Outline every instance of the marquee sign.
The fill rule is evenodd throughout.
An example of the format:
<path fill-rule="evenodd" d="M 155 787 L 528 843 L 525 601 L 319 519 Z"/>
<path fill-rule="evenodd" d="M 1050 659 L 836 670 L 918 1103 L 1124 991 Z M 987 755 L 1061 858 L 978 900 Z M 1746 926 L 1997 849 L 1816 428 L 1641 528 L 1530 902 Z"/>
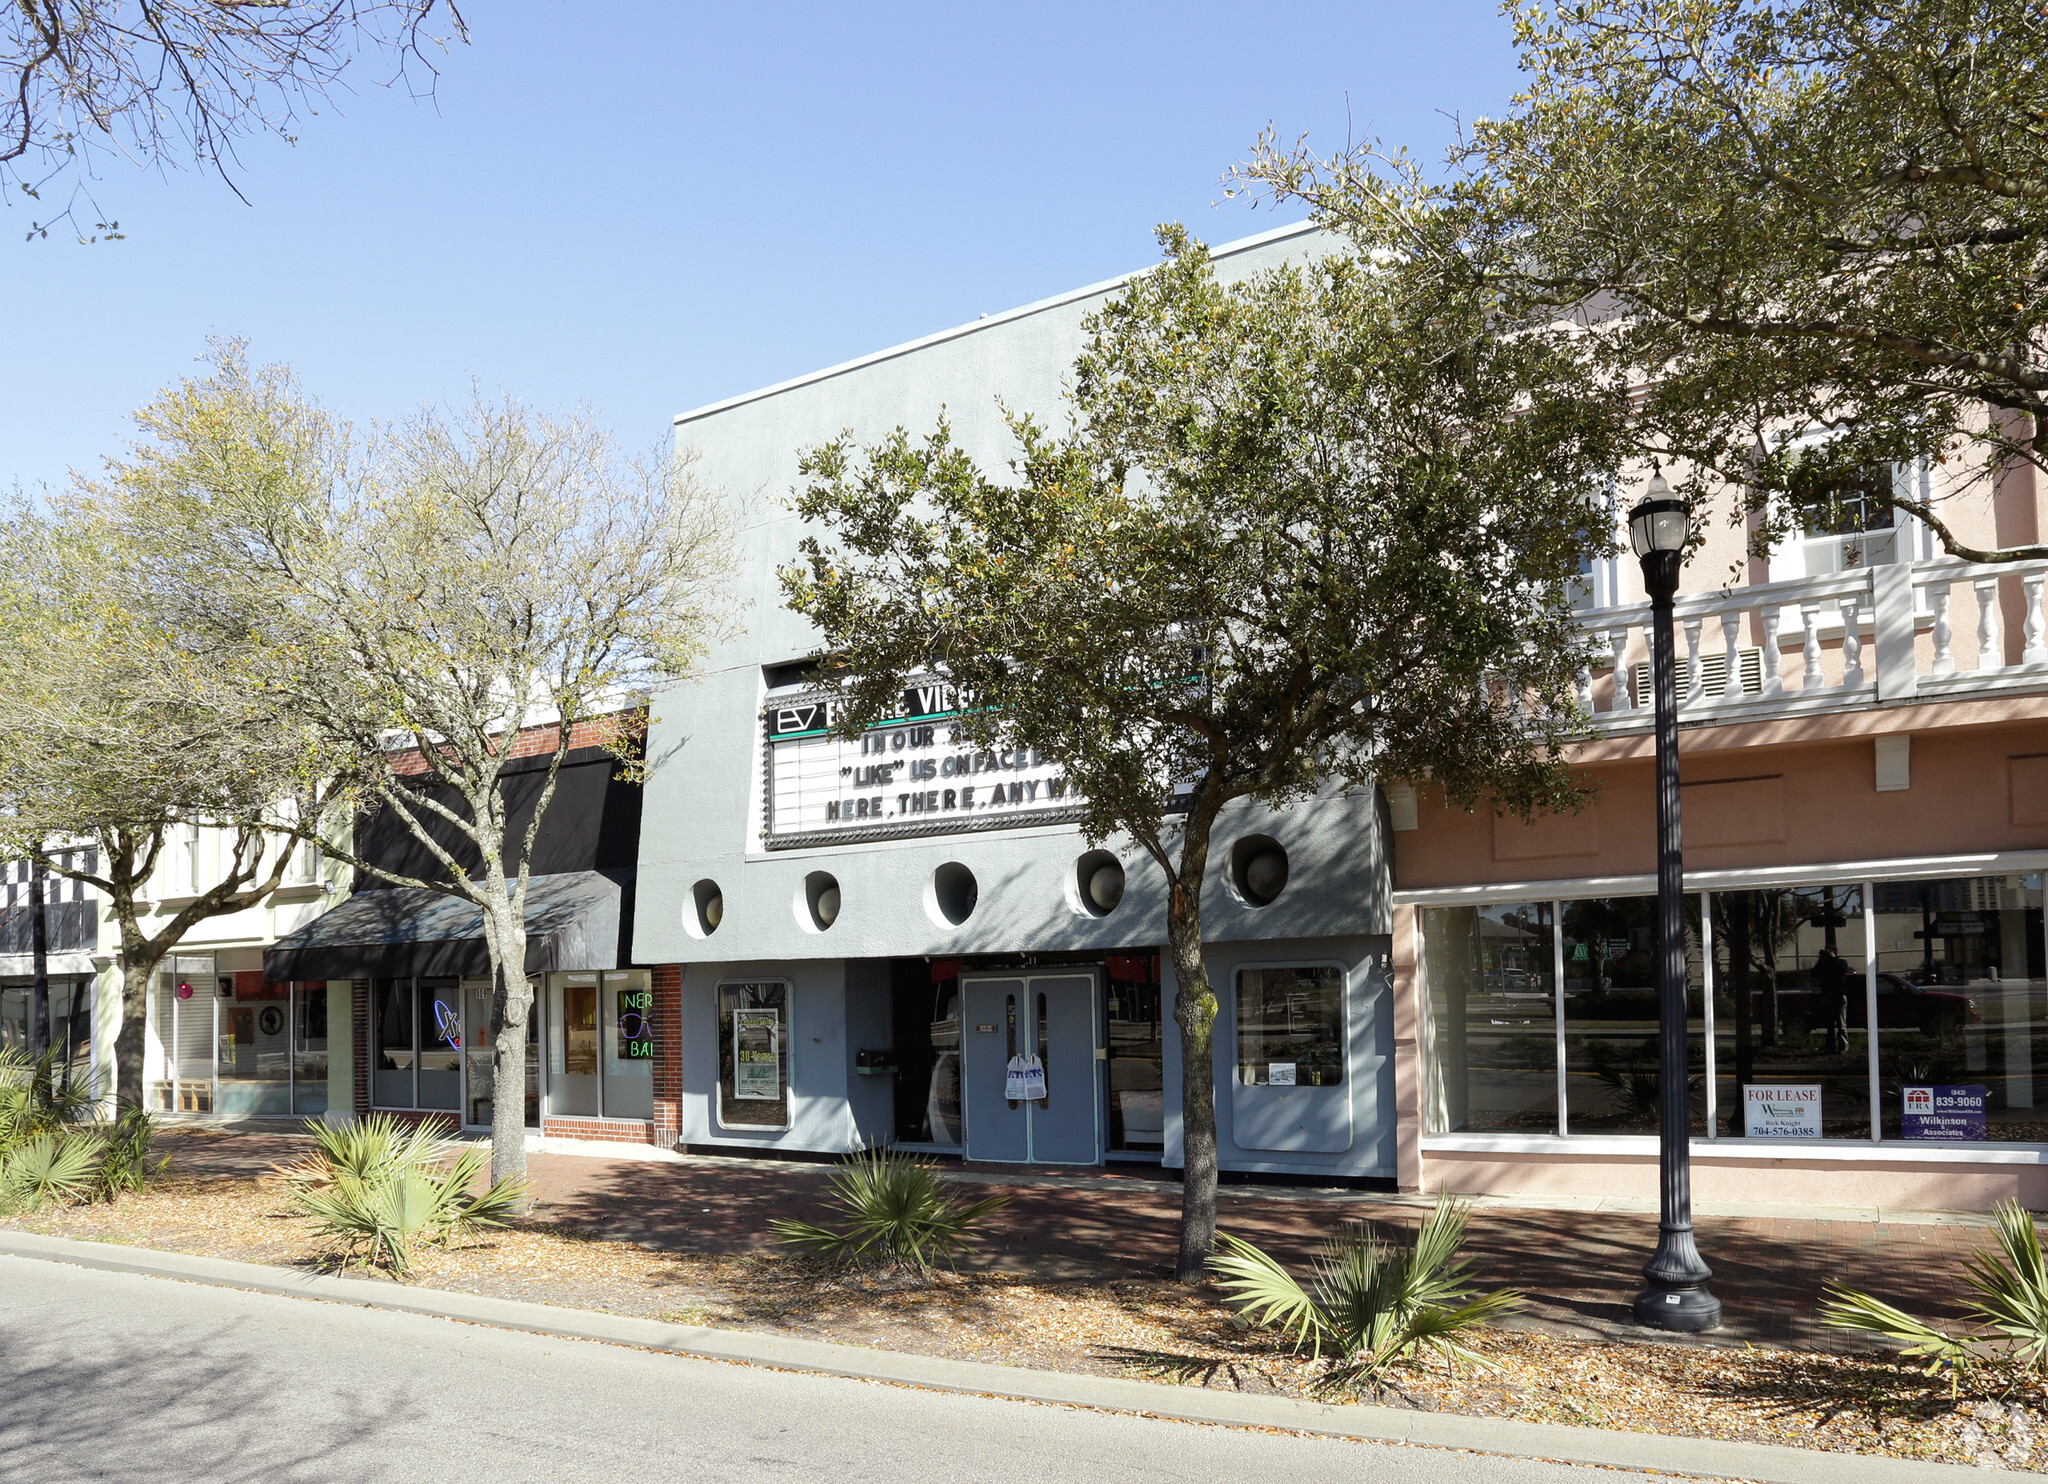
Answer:
<path fill-rule="evenodd" d="M 954 686 L 935 683 L 915 686 L 905 693 L 903 714 L 848 740 L 831 732 L 840 703 L 820 695 L 771 702 L 762 715 L 767 756 L 764 842 L 770 849 L 909 835 L 939 834 L 1060 822 L 1078 817 L 1082 801 L 1070 790 L 1061 768 L 1029 748 L 978 749 L 962 739 L 957 724 L 960 703 Z"/>

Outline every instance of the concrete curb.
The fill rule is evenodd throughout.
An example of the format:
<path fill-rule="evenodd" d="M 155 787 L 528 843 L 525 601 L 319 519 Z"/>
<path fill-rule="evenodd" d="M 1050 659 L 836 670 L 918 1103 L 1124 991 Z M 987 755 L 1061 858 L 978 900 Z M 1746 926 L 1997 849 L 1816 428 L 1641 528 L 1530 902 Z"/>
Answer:
<path fill-rule="evenodd" d="M 0 1255 L 456 1320 L 504 1329 L 657 1350 L 695 1357 L 946 1391 L 1227 1426 L 1256 1427 L 1610 1467 L 1781 1484 L 1928 1484 L 1982 1478 L 1980 1469 L 1793 1448 L 1299 1400 L 951 1360 L 822 1341 L 692 1326 L 116 1245 L 0 1231 Z"/>

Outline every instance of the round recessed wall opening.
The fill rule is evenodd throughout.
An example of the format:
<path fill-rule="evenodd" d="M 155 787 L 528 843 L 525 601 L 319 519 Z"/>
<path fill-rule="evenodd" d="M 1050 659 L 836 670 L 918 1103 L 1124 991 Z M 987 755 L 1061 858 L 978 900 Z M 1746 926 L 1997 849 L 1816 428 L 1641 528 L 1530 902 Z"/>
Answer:
<path fill-rule="evenodd" d="M 1251 835 L 1240 839 L 1233 845 L 1230 860 L 1232 884 L 1239 896 L 1250 905 L 1262 907 L 1274 901 L 1286 887 L 1289 875 L 1289 862 L 1285 849 L 1273 838 L 1263 835 Z"/>
<path fill-rule="evenodd" d="M 1113 912 L 1122 900 L 1126 884 L 1125 870 L 1118 858 L 1109 851 L 1097 849 L 1085 852 L 1075 862 L 1074 895 L 1082 911 L 1092 916 L 1103 917 Z"/>
<path fill-rule="evenodd" d="M 697 938 L 705 938 L 715 932 L 722 921 L 723 909 L 723 892 L 715 881 L 707 878 L 695 883 L 683 912 L 683 922 L 686 932 Z"/>
<path fill-rule="evenodd" d="M 946 862 L 934 871 L 926 891 L 926 910 L 936 923 L 946 926 L 960 926 L 972 916 L 978 900 L 978 884 L 972 870 L 957 862 Z"/>
<path fill-rule="evenodd" d="M 794 904 L 799 926 L 813 932 L 823 932 L 832 927 L 841 910 L 841 890 L 835 876 L 826 872 L 816 871 L 808 874 Z"/>

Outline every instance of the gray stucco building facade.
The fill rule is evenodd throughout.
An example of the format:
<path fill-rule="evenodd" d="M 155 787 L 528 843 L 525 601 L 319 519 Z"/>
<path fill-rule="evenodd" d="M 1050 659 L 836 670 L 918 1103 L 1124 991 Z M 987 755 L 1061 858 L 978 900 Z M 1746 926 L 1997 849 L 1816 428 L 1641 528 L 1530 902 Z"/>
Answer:
<path fill-rule="evenodd" d="M 1071 821 L 1057 770 L 1030 754 L 974 755 L 951 743 L 943 694 L 907 697 L 906 719 L 852 743 L 828 736 L 803 672 L 818 637 L 781 603 L 776 570 L 793 559 L 802 528 L 787 506 L 801 451 L 847 431 L 870 443 L 900 426 L 922 435 L 945 413 L 959 444 L 994 471 L 1015 454 L 996 402 L 1056 419 L 1086 317 L 1120 286 L 1101 283 L 677 417 L 677 443 L 697 454 L 699 475 L 743 508 L 736 636 L 714 649 L 695 677 L 664 689 L 652 706 L 632 960 L 657 969 L 679 1057 L 673 1136 L 681 1145 L 828 1152 L 889 1140 L 987 1160 L 1093 1164 L 1117 1158 L 1179 1164 L 1179 1061 L 1159 870 L 1125 841 L 1092 848 Z M 1221 1007 L 1216 1039 L 1219 1132 L 1225 1169 L 1389 1178 L 1395 1169 L 1388 863 L 1374 797 L 1353 792 L 1285 810 L 1234 808 L 1219 824 L 1205 910 Z M 1234 277 L 1317 251 L 1314 231 L 1291 226 L 1216 249 L 1220 272 Z M 1262 903 L 1243 884 L 1248 849 L 1284 855 L 1285 887 Z M 1107 852 L 1123 869 L 1122 896 L 1106 909 L 1089 890 Z M 1036 1055 L 1045 1096 L 1017 1099 L 1009 1074 Z"/>

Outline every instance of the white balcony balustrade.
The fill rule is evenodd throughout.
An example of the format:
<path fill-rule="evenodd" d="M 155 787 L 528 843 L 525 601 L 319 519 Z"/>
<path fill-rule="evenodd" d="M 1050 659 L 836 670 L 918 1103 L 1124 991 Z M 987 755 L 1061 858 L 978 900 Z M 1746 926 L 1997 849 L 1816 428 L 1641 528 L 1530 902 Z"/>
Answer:
<path fill-rule="evenodd" d="M 2048 560 L 1983 566 L 1943 560 L 1883 566 L 1679 597 L 1674 607 L 1681 723 L 1718 722 L 2048 688 Z M 1650 727 L 1653 701 L 1648 666 L 1649 603 L 1581 612 L 1599 660 L 1580 675 L 1580 700 L 1599 734 Z M 2021 629 L 2017 646 L 2008 645 L 2005 617 L 2014 612 Z"/>

